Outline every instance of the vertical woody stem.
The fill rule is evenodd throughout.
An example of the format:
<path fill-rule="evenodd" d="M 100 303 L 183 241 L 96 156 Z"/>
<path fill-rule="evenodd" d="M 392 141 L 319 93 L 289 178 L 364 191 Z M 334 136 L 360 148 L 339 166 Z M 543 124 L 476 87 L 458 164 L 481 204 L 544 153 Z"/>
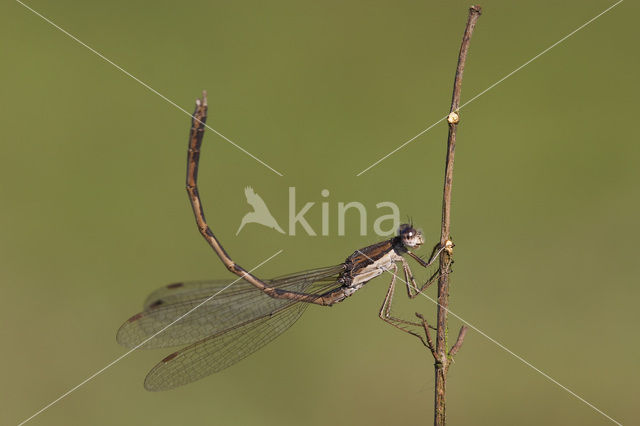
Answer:
<path fill-rule="evenodd" d="M 481 8 L 473 5 L 469 10 L 468 19 L 459 54 L 458 63 L 454 83 L 450 113 L 448 119 L 449 127 L 447 145 L 447 153 L 443 197 L 441 236 L 440 245 L 445 246 L 450 239 L 450 223 L 451 197 L 455 148 L 457 126 L 459 121 L 458 109 L 460 104 L 462 78 L 471 37 L 477 21 L 481 13 Z M 450 248 L 443 251 L 440 257 L 440 276 L 438 282 L 438 305 L 436 343 L 434 425 L 439 426 L 445 425 L 446 418 L 445 413 L 446 377 L 450 361 L 447 351 L 447 321 L 450 265 L 452 260 L 452 251 Z"/>

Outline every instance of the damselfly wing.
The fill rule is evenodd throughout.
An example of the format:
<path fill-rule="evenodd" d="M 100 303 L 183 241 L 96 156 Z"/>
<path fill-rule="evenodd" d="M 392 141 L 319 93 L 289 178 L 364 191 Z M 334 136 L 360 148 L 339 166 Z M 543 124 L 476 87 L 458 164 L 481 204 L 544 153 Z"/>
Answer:
<path fill-rule="evenodd" d="M 172 284 L 155 291 L 144 301 L 144 310 L 133 316 L 119 328 L 116 341 L 127 347 L 155 348 L 188 345 L 184 348 L 167 356 L 150 371 L 145 380 L 145 388 L 152 391 L 167 390 L 192 382 L 230 366 L 264 346 L 288 329 L 302 314 L 309 304 L 292 300 L 272 298 L 248 282 L 240 280 L 223 291 L 233 280 L 215 280 Z M 342 285 L 337 280 L 345 265 L 337 265 L 287 275 L 266 281 L 274 287 L 288 291 L 322 294 Z M 194 310 L 157 335 L 153 336 L 190 310 Z"/>

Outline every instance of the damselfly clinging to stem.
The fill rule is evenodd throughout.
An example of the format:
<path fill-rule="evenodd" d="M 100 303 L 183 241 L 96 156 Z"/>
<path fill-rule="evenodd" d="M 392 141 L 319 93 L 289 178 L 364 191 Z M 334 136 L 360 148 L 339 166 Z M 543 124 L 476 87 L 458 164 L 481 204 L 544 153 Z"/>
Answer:
<path fill-rule="evenodd" d="M 117 342 L 128 347 L 155 348 L 188 345 L 182 349 L 167 356 L 150 371 L 145 380 L 147 390 L 165 390 L 189 383 L 230 366 L 262 347 L 289 328 L 310 304 L 330 306 L 349 297 L 369 281 L 387 271 L 392 273 L 391 283 L 379 313 L 380 318 L 398 328 L 419 338 L 428 346 L 426 339 L 408 327 L 426 327 L 426 323 L 408 321 L 391 316 L 391 308 L 399 262 L 402 268 L 409 297 L 413 298 L 438 278 L 439 270 L 432 274 L 421 287 L 417 286 L 405 255 L 409 256 L 426 268 L 434 262 L 445 247 L 435 246 L 429 260 L 425 261 L 411 251 L 425 243 L 422 233 L 408 224 L 401 225 L 396 237 L 357 250 L 341 264 L 292 274 L 264 281 L 246 271 L 231 259 L 206 223 L 197 187 L 197 174 L 200 149 L 204 132 L 207 107 L 205 94 L 202 99 L 197 101 L 190 133 L 187 172 L 187 188 L 199 230 L 228 269 L 243 279 L 230 286 L 231 280 L 219 280 L 171 284 L 152 293 L 145 301 L 143 311 L 131 317 L 118 329 Z"/>

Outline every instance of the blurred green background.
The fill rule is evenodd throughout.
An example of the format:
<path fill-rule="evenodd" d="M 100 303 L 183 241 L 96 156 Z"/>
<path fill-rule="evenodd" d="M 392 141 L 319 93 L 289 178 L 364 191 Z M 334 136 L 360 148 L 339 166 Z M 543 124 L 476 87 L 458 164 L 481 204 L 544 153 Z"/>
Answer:
<path fill-rule="evenodd" d="M 446 129 L 444 122 L 362 176 L 354 175 L 447 113 L 454 70 L 469 2 L 367 1 L 181 2 L 30 0 L 28 4 L 187 110 L 203 88 L 209 91 L 209 124 L 285 175 L 281 178 L 209 131 L 205 137 L 200 183 L 208 219 L 232 256 L 249 269 L 282 248 L 285 252 L 258 270 L 261 277 L 340 262 L 356 249 L 381 238 L 359 235 L 355 214 L 349 217 L 346 236 L 308 236 L 300 229 L 294 238 L 254 224 L 235 236 L 241 217 L 249 210 L 242 189 L 253 185 L 284 228 L 288 212 L 288 187 L 295 185 L 299 202 L 316 201 L 308 220 L 319 230 L 321 189 L 329 189 L 333 224 L 337 202 L 361 201 L 375 219 L 377 201 L 393 201 L 426 232 L 429 248 L 438 238 Z M 626 1 L 462 110 L 454 180 L 452 233 L 457 246 L 450 309 L 624 424 L 639 424 L 638 394 L 640 346 L 638 342 L 640 159 L 636 126 L 638 107 L 637 3 Z M 3 346 L 0 358 L 0 424 L 18 423 L 126 351 L 115 343 L 115 333 L 122 321 L 138 311 L 145 296 L 159 286 L 180 280 L 230 277 L 196 230 L 183 185 L 189 118 L 20 5 L 10 1 L 0 5 L 3 67 L 0 160 L 0 330 Z M 431 357 L 420 344 L 376 318 L 389 279 L 378 278 L 352 298 L 330 309 L 312 307 L 289 332 L 250 358 L 214 376 L 171 392 L 149 393 L 141 387 L 144 376 L 169 350 L 133 353 L 30 422 L 35 425 L 140 425 L 213 424 L 272 425 L 431 424 L 433 373 Z M 472 330 L 448 376 L 449 424 L 603 425 L 611 422 Z M 534 3 L 487 0 L 473 39 L 463 86 L 463 103 L 611 5 L 613 1 L 541 1 Z M 435 319 L 435 306 L 423 297 L 409 302 L 399 293 L 400 312 L 420 311 Z M 451 319 L 452 335 L 461 323 Z"/>

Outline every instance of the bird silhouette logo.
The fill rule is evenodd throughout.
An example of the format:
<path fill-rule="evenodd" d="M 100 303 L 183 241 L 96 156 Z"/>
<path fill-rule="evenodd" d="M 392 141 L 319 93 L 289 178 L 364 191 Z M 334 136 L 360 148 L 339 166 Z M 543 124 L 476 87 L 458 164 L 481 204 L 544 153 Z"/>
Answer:
<path fill-rule="evenodd" d="M 252 187 L 246 187 L 244 192 L 247 202 L 254 210 L 244 215 L 241 221 L 241 223 L 236 233 L 236 236 L 247 223 L 257 223 L 276 230 L 281 233 L 285 233 L 272 215 L 263 199 L 254 191 Z"/>

